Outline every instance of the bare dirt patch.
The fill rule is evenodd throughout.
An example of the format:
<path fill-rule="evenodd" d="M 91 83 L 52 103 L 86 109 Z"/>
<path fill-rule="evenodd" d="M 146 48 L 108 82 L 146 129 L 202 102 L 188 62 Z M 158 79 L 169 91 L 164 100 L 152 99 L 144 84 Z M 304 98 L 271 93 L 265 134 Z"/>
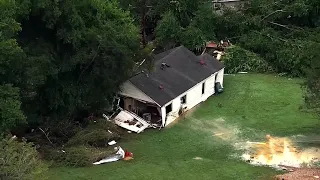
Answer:
<path fill-rule="evenodd" d="M 277 180 L 315 180 L 319 179 L 320 175 L 320 169 L 312 168 L 296 168 L 294 169 L 290 169 L 291 172 L 289 172 L 285 174 L 279 175 L 274 178 Z"/>

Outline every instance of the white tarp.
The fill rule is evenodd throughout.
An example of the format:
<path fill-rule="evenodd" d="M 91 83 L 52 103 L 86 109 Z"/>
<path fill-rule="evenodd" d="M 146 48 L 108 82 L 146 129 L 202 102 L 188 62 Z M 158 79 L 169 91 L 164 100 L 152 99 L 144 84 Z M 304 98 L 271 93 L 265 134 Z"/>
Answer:
<path fill-rule="evenodd" d="M 140 117 L 135 114 L 125 110 L 123 110 L 114 118 L 115 124 L 117 124 L 119 126 L 134 132 L 139 133 L 150 126 L 150 124 L 146 122 L 143 118 Z"/>
<path fill-rule="evenodd" d="M 124 150 L 119 146 L 118 148 L 118 152 L 117 150 L 116 154 L 110 156 L 97 162 L 93 163 L 95 165 L 103 164 L 104 163 L 117 161 L 124 158 L 125 154 Z"/>

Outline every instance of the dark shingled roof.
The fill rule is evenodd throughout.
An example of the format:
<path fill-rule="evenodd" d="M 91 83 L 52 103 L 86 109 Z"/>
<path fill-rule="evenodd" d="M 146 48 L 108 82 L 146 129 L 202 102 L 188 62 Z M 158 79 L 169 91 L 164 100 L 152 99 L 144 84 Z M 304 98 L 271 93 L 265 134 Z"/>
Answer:
<path fill-rule="evenodd" d="M 197 56 L 183 46 L 181 46 L 165 52 L 155 55 L 155 64 L 154 71 L 150 73 L 141 73 L 129 79 L 130 82 L 139 89 L 151 98 L 157 103 L 162 106 L 169 102 L 175 98 L 188 90 L 197 84 L 223 68 L 224 68 L 223 64 L 208 54 L 204 54 L 200 56 Z M 161 69 L 161 63 L 165 63 L 170 66 L 163 69 Z M 202 61 L 206 64 L 201 65 L 200 61 Z"/>

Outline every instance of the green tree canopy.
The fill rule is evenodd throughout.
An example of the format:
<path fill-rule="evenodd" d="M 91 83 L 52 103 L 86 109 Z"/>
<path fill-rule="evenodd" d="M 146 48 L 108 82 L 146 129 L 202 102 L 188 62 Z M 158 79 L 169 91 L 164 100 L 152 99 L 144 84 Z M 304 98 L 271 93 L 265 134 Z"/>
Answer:
<path fill-rule="evenodd" d="M 156 29 L 156 40 L 158 44 L 166 49 L 169 49 L 179 44 L 180 37 L 181 35 L 182 29 L 177 19 L 171 11 L 170 11 L 165 14 L 164 15 L 162 19 L 159 23 Z"/>
<path fill-rule="evenodd" d="M 20 74 L 22 66 L 21 67 L 21 62 L 24 58 L 24 54 L 22 50 L 19 46 L 15 38 L 14 38 L 21 29 L 20 24 L 15 20 L 16 16 L 16 11 L 18 8 L 15 3 L 15 1 L 9 0 L 0 1 L 0 104 L 0 133 L 6 132 L 14 128 L 18 125 L 25 123 L 25 118 L 20 108 L 21 103 L 20 98 L 19 88 L 12 86 L 12 84 L 17 85 L 21 80 Z"/>
<path fill-rule="evenodd" d="M 138 30 L 128 12 L 119 8 L 116 0 L 107 1 L 99 0 L 95 1 L 87 0 L 73 1 L 69 0 L 65 1 L 37 0 L 33 1 L 27 0 L 2 0 L 0 4 L 0 84 L 1 95 L 9 94 L 2 102 L 10 101 L 10 106 L 4 107 L 0 110 L 8 113 L 2 117 L 11 116 L 10 122 L 16 122 L 11 119 L 15 117 L 22 120 L 22 111 L 18 112 L 21 104 L 24 112 L 29 122 L 37 122 L 50 119 L 57 120 L 73 118 L 80 110 L 97 111 L 109 105 L 120 84 L 130 76 L 139 49 Z M 1 118 L 2 123 L 8 121 Z M 10 112 L 8 108 L 13 108 Z M 19 103 L 20 98 L 22 103 Z"/>

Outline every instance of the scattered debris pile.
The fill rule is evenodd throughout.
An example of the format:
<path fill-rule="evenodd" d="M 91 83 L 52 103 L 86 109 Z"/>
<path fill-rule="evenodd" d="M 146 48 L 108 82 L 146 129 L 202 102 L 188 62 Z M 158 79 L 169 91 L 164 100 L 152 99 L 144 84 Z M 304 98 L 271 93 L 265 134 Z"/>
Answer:
<path fill-rule="evenodd" d="M 150 128 L 157 128 L 161 129 L 162 125 L 161 124 L 161 118 L 159 122 L 159 120 L 155 123 L 152 118 L 154 113 L 144 113 L 139 115 L 131 110 L 125 109 L 119 105 L 120 103 L 120 99 L 122 98 L 116 97 L 115 98 L 113 105 L 113 109 L 108 113 L 107 114 L 109 115 L 103 114 L 102 113 L 103 118 L 104 118 L 108 121 L 113 123 L 125 129 L 130 130 L 127 132 L 132 132 L 139 133 L 143 132 L 145 129 Z"/>
<path fill-rule="evenodd" d="M 207 42 L 205 47 L 203 51 L 204 54 L 205 52 L 213 56 L 218 60 L 220 60 L 223 55 L 225 55 L 225 49 L 230 46 L 232 45 L 230 41 L 228 40 L 221 40 L 221 41 L 217 43 L 213 41 L 211 41 Z"/>
<path fill-rule="evenodd" d="M 139 133 L 141 132 L 150 126 L 150 124 L 148 123 L 142 118 L 138 116 L 131 112 L 124 110 L 122 110 L 114 119 L 115 124 L 116 124 L 119 126 L 134 132 Z"/>
<path fill-rule="evenodd" d="M 305 149 L 299 148 L 288 138 L 282 138 L 274 137 L 267 135 L 267 142 L 246 142 L 249 146 L 249 153 L 242 154 L 243 159 L 252 164 L 259 165 L 266 165 L 281 169 L 280 165 L 281 166 L 287 166 L 294 167 L 298 168 L 304 166 L 311 166 L 320 160 L 320 153 L 319 149 L 315 148 L 309 148 Z"/>

